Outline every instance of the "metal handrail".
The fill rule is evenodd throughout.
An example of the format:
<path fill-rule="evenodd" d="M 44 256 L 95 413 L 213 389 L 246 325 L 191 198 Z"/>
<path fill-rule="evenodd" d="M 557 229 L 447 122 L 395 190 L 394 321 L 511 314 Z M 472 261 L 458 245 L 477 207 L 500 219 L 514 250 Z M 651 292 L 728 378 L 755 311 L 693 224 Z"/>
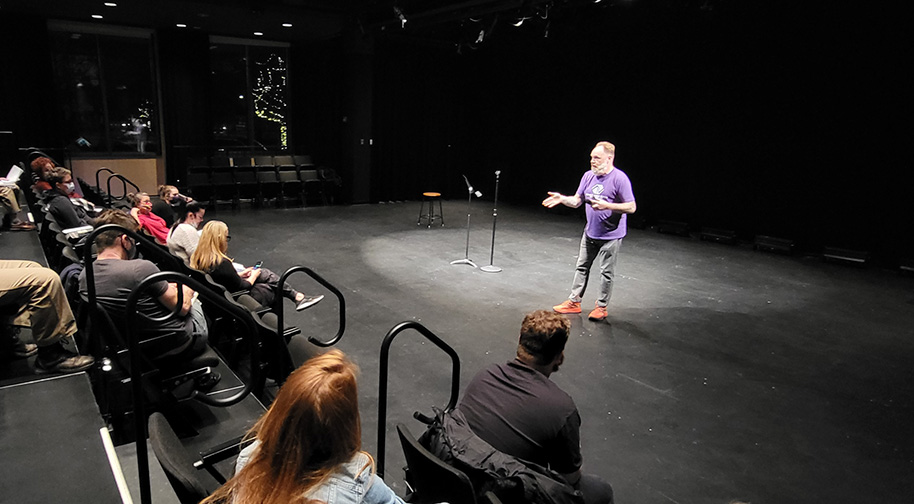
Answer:
<path fill-rule="evenodd" d="M 96 186 L 94 186 L 100 190 L 101 189 L 100 182 L 100 174 L 102 171 L 106 171 L 112 174 L 116 173 L 112 170 L 106 167 L 102 167 L 97 170 L 95 176 Z"/>
<path fill-rule="evenodd" d="M 450 356 L 452 363 L 452 378 L 450 399 L 443 411 L 448 412 L 456 407 L 459 396 L 460 362 L 457 352 L 440 338 L 420 323 L 415 321 L 404 321 L 393 327 L 387 334 L 382 343 L 380 357 L 379 386 L 378 425 L 377 466 L 377 474 L 383 478 L 386 446 L 387 401 L 389 349 L 394 339 L 398 334 L 407 329 L 414 329 Z M 426 416 L 416 411 L 413 417 L 423 420 L 429 420 Z"/>
<path fill-rule="evenodd" d="M 273 312 L 277 315 L 277 333 L 280 338 L 282 337 L 284 324 L 283 325 L 282 287 L 288 277 L 297 272 L 303 271 L 334 294 L 340 302 L 339 316 L 339 327 L 335 336 L 329 340 L 325 341 L 320 340 L 312 336 L 308 336 L 309 342 L 321 347 L 329 347 L 335 345 L 342 337 L 345 331 L 345 299 L 342 293 L 333 285 L 311 269 L 301 265 L 289 268 L 282 274 L 278 283 L 275 289 L 274 301 L 272 307 Z"/>
<path fill-rule="evenodd" d="M 119 200 L 126 198 L 127 192 L 127 183 L 134 188 L 134 192 L 136 193 L 140 192 L 139 187 L 131 181 L 118 173 L 114 173 L 108 177 L 107 182 L 107 192 L 109 200 L 109 206 L 114 198 L 113 198 L 111 191 L 111 180 L 116 178 L 122 182 L 123 190 L 123 195 L 117 198 Z"/>

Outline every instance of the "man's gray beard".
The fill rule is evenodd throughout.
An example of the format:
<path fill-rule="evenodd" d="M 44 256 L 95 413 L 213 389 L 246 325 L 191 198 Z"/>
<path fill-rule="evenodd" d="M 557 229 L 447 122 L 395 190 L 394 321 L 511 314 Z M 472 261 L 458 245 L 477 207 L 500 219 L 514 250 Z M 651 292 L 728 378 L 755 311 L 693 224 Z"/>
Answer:
<path fill-rule="evenodd" d="M 591 169 L 594 174 L 598 175 L 602 175 L 608 173 L 609 171 L 610 166 L 608 162 L 603 162 L 605 163 L 602 163 L 596 167 L 592 167 Z"/>

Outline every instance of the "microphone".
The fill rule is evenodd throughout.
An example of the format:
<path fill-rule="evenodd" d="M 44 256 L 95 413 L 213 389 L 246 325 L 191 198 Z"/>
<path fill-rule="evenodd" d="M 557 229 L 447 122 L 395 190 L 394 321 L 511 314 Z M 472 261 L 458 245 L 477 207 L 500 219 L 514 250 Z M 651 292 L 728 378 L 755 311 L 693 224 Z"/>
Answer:
<path fill-rule="evenodd" d="M 465 182 L 469 190 L 472 191 L 472 187 L 467 178 L 466 175 L 462 175 L 465 180 Z"/>

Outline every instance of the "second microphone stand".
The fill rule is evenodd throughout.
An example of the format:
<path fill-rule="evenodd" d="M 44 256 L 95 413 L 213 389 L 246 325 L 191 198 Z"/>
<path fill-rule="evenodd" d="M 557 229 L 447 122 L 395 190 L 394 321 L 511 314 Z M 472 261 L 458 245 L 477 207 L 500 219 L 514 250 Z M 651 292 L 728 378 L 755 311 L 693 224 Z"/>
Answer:
<path fill-rule="evenodd" d="M 500 173 L 500 169 L 494 173 L 496 178 L 495 185 L 495 191 L 493 207 L 493 221 L 492 238 L 490 254 L 490 264 L 486 266 L 481 267 L 480 270 L 485 272 L 494 273 L 501 272 L 502 268 L 493 265 L 494 257 L 495 234 L 497 218 L 497 202 Z"/>
<path fill-rule="evenodd" d="M 479 267 L 468 257 L 470 231 L 471 203 L 474 193 L 477 197 L 481 197 L 481 192 L 475 191 L 464 174 L 464 177 L 468 190 L 467 219 L 466 249 L 466 250 L 464 259 L 455 260 L 449 263 L 453 265 L 462 264 L 467 264 L 475 268 Z"/>

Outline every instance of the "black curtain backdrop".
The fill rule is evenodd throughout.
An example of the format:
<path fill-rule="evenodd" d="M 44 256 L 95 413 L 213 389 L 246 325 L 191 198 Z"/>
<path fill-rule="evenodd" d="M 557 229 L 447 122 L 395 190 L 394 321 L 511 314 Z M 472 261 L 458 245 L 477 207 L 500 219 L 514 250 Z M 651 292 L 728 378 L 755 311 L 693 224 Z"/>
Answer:
<path fill-rule="evenodd" d="M 60 137 L 59 116 L 50 55 L 46 20 L 31 16 L 6 13 L 0 15 L 0 68 L 0 130 L 13 131 L 19 147 L 33 146 L 51 149 L 63 147 L 64 143 Z M 8 167 L 3 167 L 4 175 Z"/>
<path fill-rule="evenodd" d="M 290 50 L 290 63 L 291 113 L 289 119 L 289 144 L 297 154 L 307 154 L 312 156 L 316 164 L 340 171 L 342 162 L 341 151 L 341 107 L 340 84 L 343 78 L 342 53 L 339 40 L 302 44 L 294 44 Z"/>
<path fill-rule="evenodd" d="M 462 173 L 473 174 L 470 168 L 458 162 L 459 154 L 466 144 L 460 128 L 464 127 L 462 81 L 464 77 L 463 62 L 455 52 L 403 39 L 385 39 L 376 45 L 374 70 L 375 88 L 374 140 L 371 194 L 371 201 L 419 200 L 425 191 L 441 192 L 445 198 L 462 198 L 465 192 Z"/>
<path fill-rule="evenodd" d="M 491 198 L 493 170 L 502 170 L 501 198 L 519 204 L 537 206 L 549 189 L 571 194 L 588 165 L 589 151 L 599 139 L 617 144 L 616 165 L 630 175 L 639 205 L 638 217 L 650 223 L 662 219 L 736 230 L 744 239 L 763 234 L 795 239 L 803 250 L 816 252 L 826 245 L 868 250 L 886 261 L 912 254 L 902 245 L 914 226 L 909 169 L 901 169 L 909 100 L 900 101 L 909 78 L 900 76 L 900 50 L 910 39 L 890 12 L 837 6 L 719 7 L 711 10 L 647 7 L 588 9 L 553 18 L 546 38 L 542 24 L 526 23 L 521 27 L 501 26 L 484 45 L 458 56 L 453 47 L 436 50 L 415 44 L 380 43 L 376 75 L 376 135 L 384 141 L 376 148 L 374 191 L 377 200 L 413 198 L 428 185 L 446 188 L 448 198 L 463 197 L 461 173 L 472 175 L 477 186 Z M 446 138 L 456 146 L 449 169 L 439 168 Z"/>
<path fill-rule="evenodd" d="M 207 34 L 182 31 L 159 31 L 156 35 L 162 102 L 160 107 L 166 148 L 166 181 L 181 187 L 186 179 L 188 157 L 200 157 L 207 153 L 200 147 L 212 145 L 212 122 L 210 96 L 209 38 Z"/>

